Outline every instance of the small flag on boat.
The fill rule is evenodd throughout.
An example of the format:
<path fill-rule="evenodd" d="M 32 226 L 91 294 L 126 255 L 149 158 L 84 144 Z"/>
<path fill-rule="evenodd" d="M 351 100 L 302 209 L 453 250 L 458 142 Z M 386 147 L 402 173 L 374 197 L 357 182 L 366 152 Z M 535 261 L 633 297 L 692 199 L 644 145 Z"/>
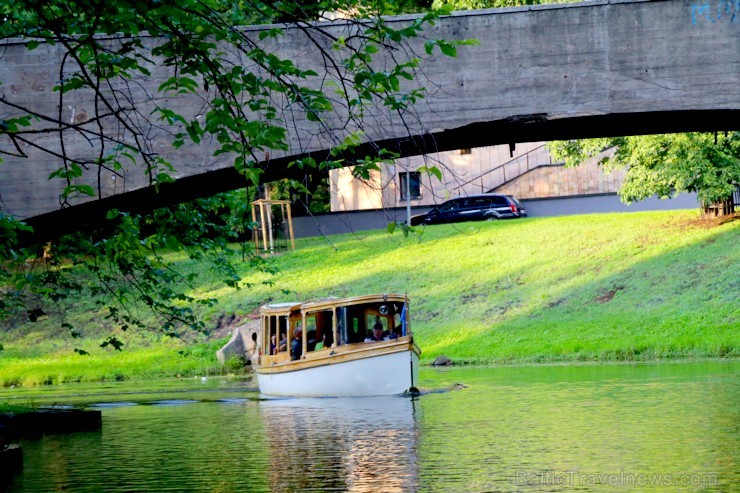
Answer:
<path fill-rule="evenodd" d="M 402 331 L 402 336 L 406 336 L 407 334 L 407 330 L 406 309 L 406 303 L 404 303 L 402 309 L 401 315 Z"/>

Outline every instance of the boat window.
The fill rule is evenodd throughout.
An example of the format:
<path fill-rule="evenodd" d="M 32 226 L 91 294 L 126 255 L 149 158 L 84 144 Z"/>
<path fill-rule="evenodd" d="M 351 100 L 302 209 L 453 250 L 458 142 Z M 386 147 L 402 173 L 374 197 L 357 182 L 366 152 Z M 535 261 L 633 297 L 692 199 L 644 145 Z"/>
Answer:
<path fill-rule="evenodd" d="M 307 352 L 328 348 L 333 344 L 333 310 L 325 310 L 318 312 L 307 314 L 306 318 L 307 334 Z"/>
<path fill-rule="evenodd" d="M 339 307 L 336 309 L 337 317 L 337 331 L 339 339 L 339 345 L 346 344 L 349 338 L 348 335 L 348 322 L 347 307 Z"/>
<path fill-rule="evenodd" d="M 337 325 L 340 345 L 364 342 L 371 335 L 373 326 L 378 322 L 382 325 L 384 337 L 392 339 L 406 335 L 406 328 L 403 320 L 404 314 L 404 303 L 394 302 L 379 302 L 341 307 L 337 307 Z"/>
<path fill-rule="evenodd" d="M 264 342 L 265 345 L 263 349 L 266 354 L 273 355 L 286 350 L 287 318 L 286 316 L 281 316 L 274 315 L 264 317 L 265 331 L 267 337 Z"/>
<path fill-rule="evenodd" d="M 393 327 L 391 331 L 393 339 L 394 338 L 400 337 L 406 334 L 403 333 L 403 321 L 400 313 L 395 313 L 393 320 Z"/>
<path fill-rule="evenodd" d="M 364 306 L 350 306 L 337 308 L 338 326 L 338 331 L 340 339 L 340 344 L 349 344 L 363 342 L 366 337 L 366 330 L 364 314 Z"/>
<path fill-rule="evenodd" d="M 318 315 L 318 313 L 306 318 L 306 330 L 309 332 L 313 330 L 314 332 L 316 329 L 317 324 L 316 319 Z"/>
<path fill-rule="evenodd" d="M 279 316 L 278 319 L 278 329 L 279 337 L 278 339 L 280 342 L 278 349 L 279 353 L 287 350 L 288 336 L 288 316 Z"/>
<path fill-rule="evenodd" d="M 281 352 L 285 351 L 292 355 L 292 341 L 294 337 L 295 331 L 298 329 L 303 329 L 303 322 L 300 313 L 296 314 L 292 314 L 289 319 L 289 329 L 284 339 L 281 339 L 280 348 Z"/>
<path fill-rule="evenodd" d="M 380 323 L 383 328 L 383 334 L 386 335 L 388 334 L 388 318 L 375 313 L 368 313 L 366 317 L 366 327 L 368 328 L 368 332 L 367 337 L 370 337 L 371 333 L 370 332 L 374 327 L 376 323 Z"/>
<path fill-rule="evenodd" d="M 355 311 L 351 316 L 350 321 L 351 332 L 349 334 L 349 338 L 348 343 L 352 343 L 363 342 L 366 337 L 366 333 L 364 321 L 362 318 L 362 314 Z"/>
<path fill-rule="evenodd" d="M 317 319 L 320 314 L 312 314 L 306 316 L 306 329 L 307 351 L 312 351 L 315 349 L 317 332 Z"/>
<path fill-rule="evenodd" d="M 274 337 L 275 331 L 271 324 L 271 317 L 263 316 L 262 319 L 262 323 L 264 328 L 263 353 L 267 355 L 271 355 L 274 354 Z"/>

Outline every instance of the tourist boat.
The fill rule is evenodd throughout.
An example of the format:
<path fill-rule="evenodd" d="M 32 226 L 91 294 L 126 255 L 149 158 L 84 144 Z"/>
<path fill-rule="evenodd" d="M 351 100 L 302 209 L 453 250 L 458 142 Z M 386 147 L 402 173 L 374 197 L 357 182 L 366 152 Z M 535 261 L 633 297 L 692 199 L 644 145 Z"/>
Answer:
<path fill-rule="evenodd" d="M 260 393 L 270 396 L 291 396 L 324 397 L 392 395 L 416 391 L 420 350 L 414 342 L 410 329 L 407 296 L 395 294 L 382 294 L 304 303 L 287 303 L 271 304 L 261 307 L 261 336 L 260 359 L 256 371 Z"/>

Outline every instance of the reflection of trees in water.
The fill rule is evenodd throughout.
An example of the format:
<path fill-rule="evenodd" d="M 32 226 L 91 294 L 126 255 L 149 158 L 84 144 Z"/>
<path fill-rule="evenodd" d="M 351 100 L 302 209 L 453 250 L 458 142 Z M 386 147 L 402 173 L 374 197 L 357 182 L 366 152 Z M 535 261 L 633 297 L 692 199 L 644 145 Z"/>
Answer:
<path fill-rule="evenodd" d="M 413 399 L 397 397 L 376 398 L 308 399 L 269 401 L 261 402 L 260 411 L 266 430 L 270 453 L 270 487 L 272 491 L 290 491 L 315 489 L 323 491 L 332 490 L 362 492 L 386 491 L 390 492 L 415 490 L 418 483 L 417 450 L 417 435 Z"/>

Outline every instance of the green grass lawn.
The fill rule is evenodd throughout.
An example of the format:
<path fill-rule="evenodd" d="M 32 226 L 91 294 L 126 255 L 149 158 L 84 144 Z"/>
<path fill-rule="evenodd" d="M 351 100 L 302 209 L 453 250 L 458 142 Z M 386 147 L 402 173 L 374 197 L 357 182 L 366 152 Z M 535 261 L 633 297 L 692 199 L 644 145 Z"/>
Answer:
<path fill-rule="evenodd" d="M 696 211 L 601 214 L 432 226 L 409 238 L 380 231 L 298 240 L 296 250 L 272 259 L 279 275 L 243 273 L 251 287 L 238 290 L 226 288 L 188 261 L 181 266 L 199 273 L 200 284 L 193 296 L 218 298 L 219 304 L 202 313 L 213 327 L 223 316 L 250 316 L 262 303 L 388 292 L 408 293 L 411 300 L 412 327 L 426 363 L 441 353 L 460 363 L 502 363 L 645 360 L 703 357 L 737 357 L 740 338 L 740 221 L 710 227 L 698 222 Z M 123 354 L 97 349 L 93 336 L 107 333 L 102 314 L 82 300 L 68 313 L 90 338 L 86 343 L 91 356 L 78 356 L 70 351 L 74 345 L 51 315 L 33 324 L 26 322 L 10 325 L 0 339 L 6 350 L 0 354 L 0 384 L 145 377 L 214 371 L 216 343 L 199 342 L 196 346 L 166 340 L 155 334 L 116 333 L 128 345 Z"/>
<path fill-rule="evenodd" d="M 207 343 L 187 344 L 176 341 L 148 346 L 139 346 L 119 352 L 90 349 L 91 356 L 79 356 L 71 347 L 40 355 L 38 351 L 28 351 L 14 346 L 0 355 L 0 386 L 22 385 L 26 386 L 74 382 L 115 381 L 135 379 L 173 378 L 177 377 L 184 378 L 199 375 L 223 374 L 225 370 L 218 363 L 214 354 L 225 342 L 224 338 Z"/>

